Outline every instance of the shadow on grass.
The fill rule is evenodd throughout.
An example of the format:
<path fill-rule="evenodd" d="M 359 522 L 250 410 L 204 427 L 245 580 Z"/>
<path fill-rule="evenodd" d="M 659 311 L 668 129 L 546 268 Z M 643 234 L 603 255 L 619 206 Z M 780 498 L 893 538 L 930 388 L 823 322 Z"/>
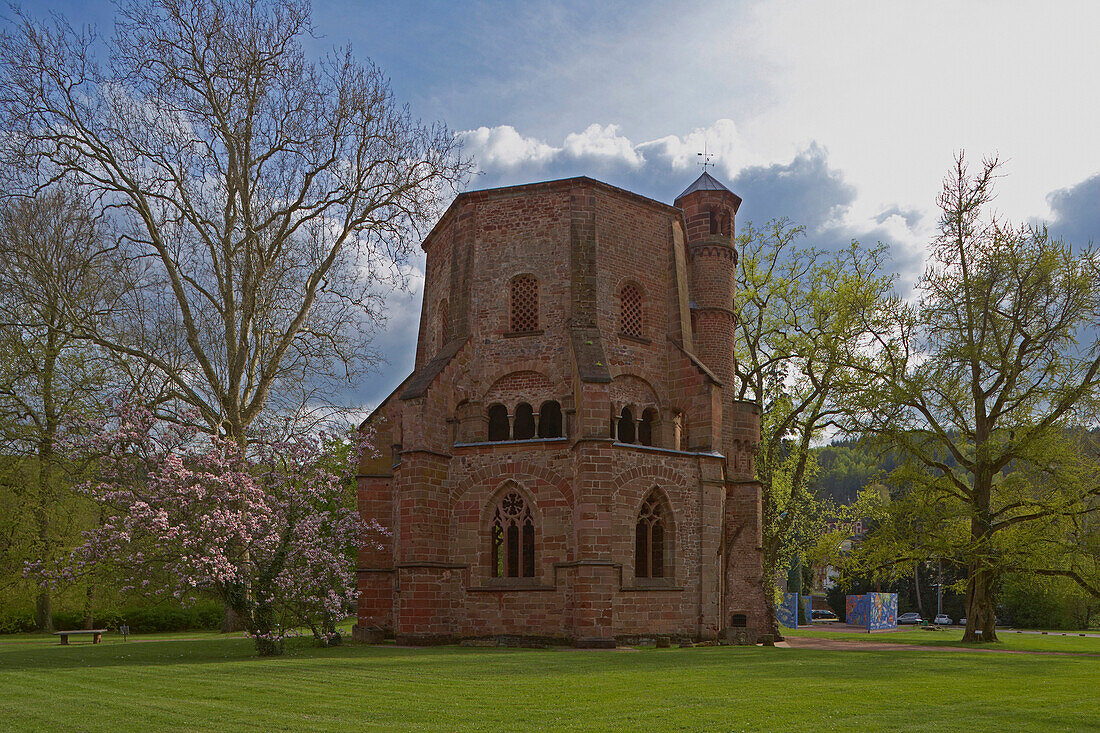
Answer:
<path fill-rule="evenodd" d="M 480 649 L 456 647 L 407 648 L 389 645 L 373 646 L 350 644 L 327 648 L 315 646 L 311 638 L 287 639 L 284 654 L 274 657 L 261 657 L 256 654 L 254 643 L 248 638 L 223 637 L 207 639 L 194 638 L 118 641 L 106 641 L 98 645 L 77 643 L 62 647 L 58 642 L 46 643 L 47 638 L 4 646 L 0 644 L 0 671 L 40 669 L 81 669 L 97 667 L 252 662 L 260 663 L 283 660 L 301 661 L 315 659 L 319 661 L 362 659 L 416 659 L 432 653 L 458 657 L 522 654 L 550 654 L 554 652 L 543 650 L 517 649 Z"/>

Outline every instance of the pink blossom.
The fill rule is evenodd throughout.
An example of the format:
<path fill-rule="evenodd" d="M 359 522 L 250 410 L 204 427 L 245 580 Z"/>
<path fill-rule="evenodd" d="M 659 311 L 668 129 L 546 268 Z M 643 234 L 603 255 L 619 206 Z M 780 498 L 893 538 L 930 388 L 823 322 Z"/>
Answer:
<path fill-rule="evenodd" d="M 286 628 L 305 624 L 319 636 L 334 631 L 336 621 L 353 608 L 357 593 L 353 565 L 358 548 L 388 533 L 376 521 L 363 522 L 350 500 L 355 461 L 340 466 L 334 455 L 342 447 L 351 457 L 371 447 L 326 436 L 307 437 L 270 443 L 255 442 L 246 453 L 230 440 L 197 435 L 196 431 L 156 421 L 146 409 L 122 401 L 108 418 L 91 425 L 68 445 L 71 453 L 97 456 L 98 476 L 80 489 L 110 512 L 99 528 L 86 533 L 84 543 L 71 552 L 65 564 L 51 571 L 38 567 L 26 570 L 45 579 L 67 577 L 106 566 L 128 586 L 181 595 L 196 589 L 222 598 L 239 615 L 260 651 L 278 648 Z"/>

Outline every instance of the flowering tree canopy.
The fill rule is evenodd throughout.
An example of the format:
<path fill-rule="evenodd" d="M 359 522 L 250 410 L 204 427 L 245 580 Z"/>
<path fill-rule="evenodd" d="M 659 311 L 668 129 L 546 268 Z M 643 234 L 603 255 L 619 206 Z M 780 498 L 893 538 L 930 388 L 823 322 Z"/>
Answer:
<path fill-rule="evenodd" d="M 185 598 L 197 591 L 214 594 L 236 613 L 261 654 L 277 654 L 286 630 L 296 625 L 308 626 L 319 639 L 331 632 L 355 600 L 354 558 L 359 547 L 386 531 L 375 522 L 363 522 L 349 500 L 346 466 L 340 466 L 342 453 L 355 462 L 360 448 L 325 436 L 277 442 L 256 441 L 246 454 L 235 441 L 160 422 L 147 409 L 127 404 L 117 408 L 117 416 L 96 426 L 89 437 L 74 441 L 73 448 L 98 457 L 98 477 L 81 489 L 109 510 L 102 526 L 85 534 L 85 543 L 72 552 L 62 574 L 73 575 L 105 567 L 124 577 L 130 589 Z"/>

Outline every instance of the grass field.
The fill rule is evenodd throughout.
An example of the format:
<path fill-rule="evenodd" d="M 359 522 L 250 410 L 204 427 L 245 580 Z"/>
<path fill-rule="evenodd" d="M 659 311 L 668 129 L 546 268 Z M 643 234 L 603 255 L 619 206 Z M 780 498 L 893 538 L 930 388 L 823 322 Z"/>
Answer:
<path fill-rule="evenodd" d="M 278 659 L 257 659 L 248 640 L 205 633 L 123 643 L 108 637 L 102 645 L 79 643 L 65 648 L 44 637 L 0 640 L 0 727 L 7 730 L 646 730 L 988 730 L 1100 730 L 1100 657 L 973 653 L 950 651 L 816 651 L 795 649 L 719 647 L 629 651 L 525 650 L 450 648 L 414 649 L 356 646 L 317 650 L 302 643 Z M 1059 637 L 1031 637 L 1045 643 Z"/>
<path fill-rule="evenodd" d="M 990 648 L 1020 651 L 1035 651 L 1100 654 L 1100 638 L 1079 636 L 1077 632 L 1054 631 L 1045 636 L 1037 634 L 1018 634 L 1010 630 L 997 630 L 998 642 L 991 645 L 962 643 L 963 630 L 959 628 L 948 628 L 929 631 L 918 628 L 903 628 L 899 631 L 867 633 L 829 631 L 821 628 L 807 627 L 795 630 L 784 629 L 783 634 L 793 637 L 809 637 L 827 639 L 881 642 L 930 646 L 946 646 L 976 649 Z"/>

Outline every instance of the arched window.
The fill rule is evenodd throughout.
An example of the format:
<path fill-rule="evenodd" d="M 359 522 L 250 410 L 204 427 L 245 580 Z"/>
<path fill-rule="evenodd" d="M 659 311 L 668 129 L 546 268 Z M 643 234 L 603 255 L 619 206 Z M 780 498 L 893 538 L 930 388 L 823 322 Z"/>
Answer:
<path fill-rule="evenodd" d="M 641 422 L 638 427 L 638 441 L 641 445 L 648 446 L 654 445 L 653 439 L 653 435 L 657 420 L 657 411 L 653 408 L 648 408 L 643 411 Z"/>
<path fill-rule="evenodd" d="M 708 211 L 711 235 L 717 235 L 730 236 L 730 215 L 728 210 L 722 209 L 716 211 L 712 209 Z"/>
<path fill-rule="evenodd" d="M 617 440 L 622 443 L 635 443 L 635 426 L 632 412 L 629 407 L 624 407 L 618 420 L 617 435 Z"/>
<path fill-rule="evenodd" d="M 491 549 L 492 577 L 499 578 L 534 577 L 535 573 L 535 529 L 530 507 L 518 491 L 513 490 L 505 493 L 495 509 L 493 516 L 491 534 Z"/>
<path fill-rule="evenodd" d="M 511 280 L 511 311 L 510 328 L 512 332 L 527 332 L 539 330 L 539 307 L 538 280 L 532 275 L 519 275 Z"/>
<path fill-rule="evenodd" d="M 524 402 L 520 402 L 515 409 L 513 436 L 514 440 L 521 440 L 530 439 L 535 437 L 535 423 L 532 406 Z"/>
<path fill-rule="evenodd" d="M 509 439 L 510 435 L 509 422 L 507 408 L 501 404 L 493 404 L 488 409 L 488 441 L 505 441 Z"/>
<path fill-rule="evenodd" d="M 631 284 L 623 285 L 620 294 L 620 332 L 624 334 L 638 337 L 642 336 L 643 328 L 642 298 L 641 293 L 637 287 Z"/>
<path fill-rule="evenodd" d="M 654 490 L 644 501 L 639 512 L 636 527 L 636 544 L 635 575 L 639 578 L 659 578 L 666 577 L 665 568 L 666 557 L 665 546 L 668 539 L 666 511 L 663 507 L 658 494 Z"/>
<path fill-rule="evenodd" d="M 562 416 L 560 406 L 557 401 L 550 400 L 545 402 L 540 406 L 538 428 L 538 436 L 541 438 L 553 438 L 562 437 Z"/>

